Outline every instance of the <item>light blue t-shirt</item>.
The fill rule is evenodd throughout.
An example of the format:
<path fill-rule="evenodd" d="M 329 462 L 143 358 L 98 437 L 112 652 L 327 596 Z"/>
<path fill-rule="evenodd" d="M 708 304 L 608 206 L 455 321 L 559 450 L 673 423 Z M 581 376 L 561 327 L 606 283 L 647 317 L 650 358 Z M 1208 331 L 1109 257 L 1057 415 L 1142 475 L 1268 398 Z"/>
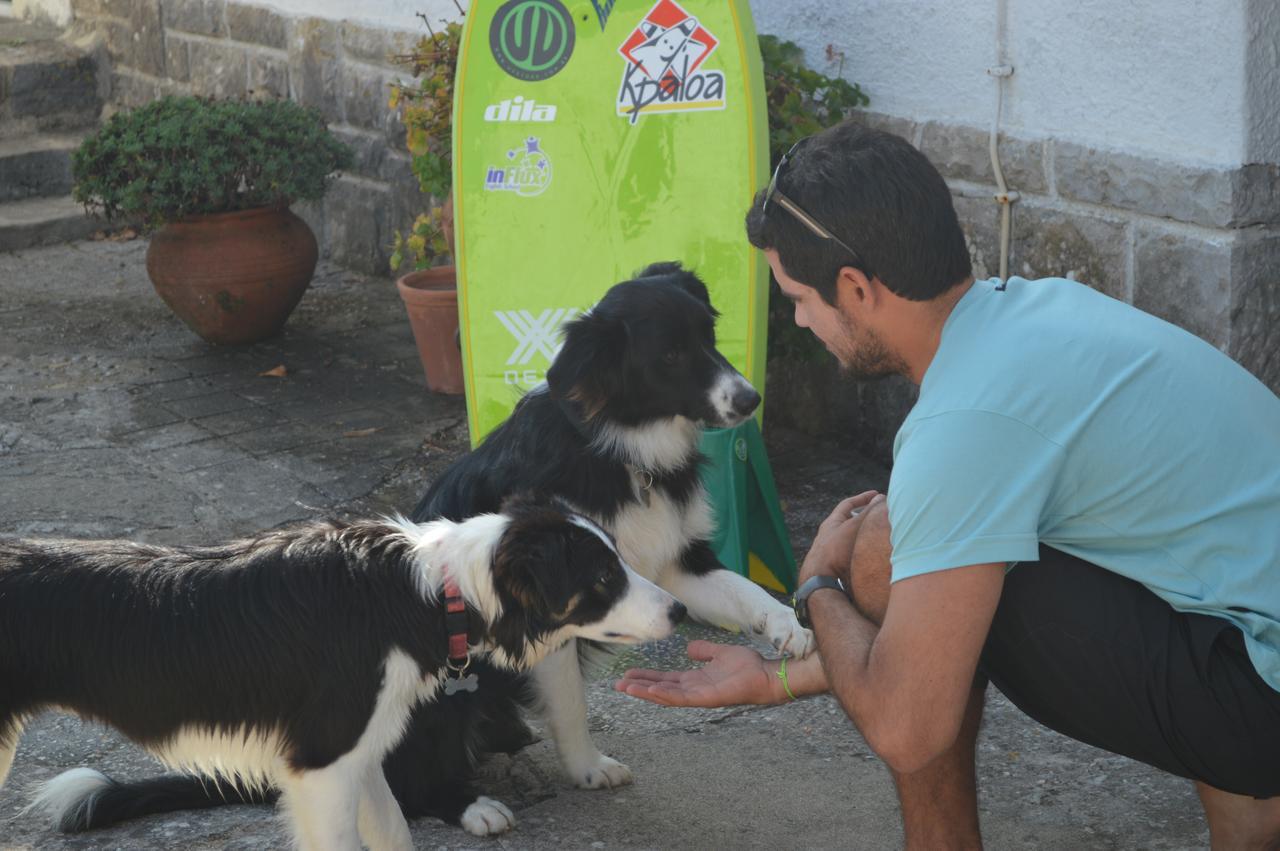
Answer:
<path fill-rule="evenodd" d="M 1264 680 L 1280 691 L 1280 398 L 1230 358 L 1189 332 L 1067 279 L 1026 280 L 1014 276 L 1002 290 L 997 280 L 979 281 L 960 299 L 945 324 L 938 351 L 922 380 L 919 399 L 897 434 L 888 496 L 893 548 L 893 580 L 976 563 L 1037 561 L 1039 541 L 1142 583 L 1177 609 L 1223 617 L 1241 628 L 1249 655 Z"/>

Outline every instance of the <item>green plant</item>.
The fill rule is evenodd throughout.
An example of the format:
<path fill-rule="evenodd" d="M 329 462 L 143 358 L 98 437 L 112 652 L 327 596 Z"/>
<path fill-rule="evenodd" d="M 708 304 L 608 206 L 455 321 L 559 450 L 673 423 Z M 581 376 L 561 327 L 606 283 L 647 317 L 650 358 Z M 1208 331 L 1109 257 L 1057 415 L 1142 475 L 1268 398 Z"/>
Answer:
<path fill-rule="evenodd" d="M 153 226 L 195 215 L 241 210 L 322 198 L 335 172 L 351 166 L 352 151 L 329 132 L 320 113 L 288 100 L 213 100 L 189 96 L 170 96 L 130 111 L 117 113 L 96 133 L 85 139 L 73 157 L 74 197 L 89 209 L 99 211 L 109 219 L 124 215 Z"/>
<path fill-rule="evenodd" d="M 869 98 L 858 86 L 839 77 L 828 77 L 804 66 L 802 51 L 797 45 L 770 35 L 761 35 L 758 40 L 763 61 L 769 132 L 770 164 L 771 171 L 795 142 L 840 122 L 854 110 L 869 103 Z M 825 349 L 812 334 L 796 326 L 792 320 L 793 305 L 782 296 L 776 287 L 771 287 L 769 301 L 769 356 L 802 361 L 816 361 L 826 356 Z"/>
<path fill-rule="evenodd" d="M 802 50 L 794 42 L 780 40 L 773 35 L 761 35 L 758 40 L 763 61 L 768 118 L 771 168 L 775 167 L 780 158 L 796 141 L 840 122 L 853 110 L 869 104 L 869 99 L 859 86 L 838 77 L 828 77 L 804 66 Z"/>
<path fill-rule="evenodd" d="M 452 190 L 452 112 L 455 75 L 462 25 L 459 21 L 448 22 L 439 30 L 433 30 L 425 17 L 420 15 L 428 27 L 428 34 L 420 38 L 410 52 L 396 58 L 399 63 L 411 69 L 415 80 L 410 84 L 398 82 L 393 86 L 389 106 L 399 110 L 406 130 L 406 146 L 411 156 L 411 166 L 422 192 L 428 197 L 427 211 L 417 217 L 407 237 L 397 231 L 391 259 L 391 269 L 397 270 L 409 254 L 415 258 L 415 268 L 423 269 L 452 251 L 448 236 L 452 225 L 450 211 L 445 207 Z"/>

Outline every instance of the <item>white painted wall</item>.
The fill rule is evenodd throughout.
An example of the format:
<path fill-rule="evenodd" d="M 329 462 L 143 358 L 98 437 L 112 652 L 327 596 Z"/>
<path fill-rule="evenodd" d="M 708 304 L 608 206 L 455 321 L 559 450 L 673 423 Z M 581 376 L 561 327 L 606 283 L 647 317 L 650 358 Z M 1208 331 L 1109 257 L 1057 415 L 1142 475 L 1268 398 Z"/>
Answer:
<path fill-rule="evenodd" d="M 424 13 L 433 24 L 442 19 L 455 19 L 459 17 L 456 4 L 451 0 L 354 0 L 267 0 L 253 4 L 265 6 L 290 15 L 319 17 L 337 20 L 350 20 L 399 30 L 426 31 L 417 13 Z M 464 9 L 475 0 L 460 0 Z"/>
<path fill-rule="evenodd" d="M 35 20 L 60 26 L 64 26 L 70 22 L 72 17 L 71 0 L 13 0 L 12 9 L 15 16 L 29 20 Z"/>
<path fill-rule="evenodd" d="M 1054 138 L 1181 162 L 1231 167 L 1268 157 L 1274 163 L 1280 148 L 1280 116 L 1275 97 L 1280 88 L 1276 35 L 1280 33 L 1280 3 L 1268 0 L 1007 0 L 1006 59 L 1016 70 L 1007 83 L 1002 129 L 1027 138 Z M 827 45 L 845 53 L 844 75 L 867 91 L 874 111 L 921 121 L 939 120 L 987 128 L 992 118 L 995 82 L 984 71 L 995 62 L 996 0 L 751 0 L 758 31 L 788 38 L 803 47 L 810 66 L 829 74 L 836 68 L 826 57 Z"/>

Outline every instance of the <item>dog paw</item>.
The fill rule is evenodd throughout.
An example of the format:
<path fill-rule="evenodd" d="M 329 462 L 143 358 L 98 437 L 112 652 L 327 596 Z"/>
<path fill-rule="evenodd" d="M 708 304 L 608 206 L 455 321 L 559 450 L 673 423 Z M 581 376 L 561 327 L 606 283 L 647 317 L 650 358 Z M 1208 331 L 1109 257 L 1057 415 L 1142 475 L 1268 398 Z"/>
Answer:
<path fill-rule="evenodd" d="M 477 836 L 488 836 L 506 832 L 515 826 L 516 820 L 510 809 L 499 801 L 481 795 L 464 812 L 461 818 L 461 826 L 470 833 Z"/>
<path fill-rule="evenodd" d="M 633 780 L 632 772 L 627 766 L 607 756 L 600 755 L 596 764 L 575 774 L 575 782 L 578 787 L 584 789 L 609 789 L 631 784 Z"/>
<path fill-rule="evenodd" d="M 793 658 L 801 658 L 810 654 L 815 647 L 815 640 L 812 631 L 801 626 L 791 610 L 783 608 L 779 611 L 772 612 L 767 616 L 760 632 L 767 638 L 776 650 Z"/>

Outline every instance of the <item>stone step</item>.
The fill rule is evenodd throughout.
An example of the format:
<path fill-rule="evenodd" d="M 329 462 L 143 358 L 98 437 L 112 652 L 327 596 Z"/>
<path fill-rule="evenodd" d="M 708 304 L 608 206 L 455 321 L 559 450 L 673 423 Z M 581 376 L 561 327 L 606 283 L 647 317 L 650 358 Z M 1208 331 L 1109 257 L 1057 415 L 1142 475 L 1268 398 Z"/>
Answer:
<path fill-rule="evenodd" d="M 96 61 L 84 52 L 58 39 L 59 30 L 18 20 L 0 18 L 0 138 L 11 138 L 36 133 L 59 133 L 95 126 L 99 120 L 103 105 L 99 93 Z"/>
<path fill-rule="evenodd" d="M 83 239 L 104 228 L 103 221 L 86 214 L 82 205 L 67 197 L 55 198 L 38 198 L 0 203 L 0 252 L 18 250 L 40 245 L 46 245 Z"/>
<path fill-rule="evenodd" d="M 0 140 L 0 202 L 36 197 L 58 197 L 70 194 L 72 187 L 72 156 L 83 137 L 79 134 L 65 134 L 55 135 L 42 134 Z"/>

